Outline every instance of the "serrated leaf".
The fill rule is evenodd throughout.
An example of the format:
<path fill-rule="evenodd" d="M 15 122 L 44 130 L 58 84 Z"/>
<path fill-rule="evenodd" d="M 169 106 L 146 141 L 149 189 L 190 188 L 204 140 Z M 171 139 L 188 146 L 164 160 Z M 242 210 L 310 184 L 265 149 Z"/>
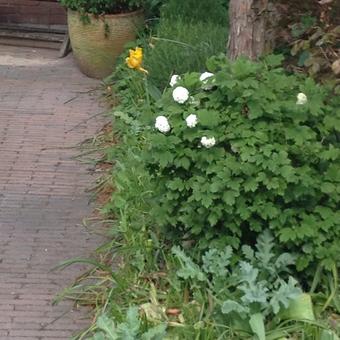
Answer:
<path fill-rule="evenodd" d="M 89 338 L 89 340 L 108 340 L 108 339 L 103 332 L 99 332 L 95 333 L 93 337 Z"/>
<path fill-rule="evenodd" d="M 235 204 L 236 196 L 236 192 L 231 190 L 228 190 L 223 193 L 223 199 L 226 204 L 231 206 Z"/>
<path fill-rule="evenodd" d="M 224 277 L 227 273 L 228 275 L 228 268 L 233 252 L 231 247 L 227 246 L 223 251 L 219 251 L 216 249 L 212 249 L 206 252 L 204 256 L 202 257 L 203 265 L 202 267 L 205 272 L 208 273 L 221 277 Z"/>
<path fill-rule="evenodd" d="M 244 292 L 244 294 L 241 298 L 242 303 L 246 305 L 250 305 L 254 303 L 260 303 L 262 308 L 267 306 L 268 302 L 267 303 L 269 289 L 265 286 L 266 282 L 264 281 L 254 283 L 256 282 L 246 282 L 242 285 L 239 286 L 239 289 Z"/>
<path fill-rule="evenodd" d="M 335 187 L 333 183 L 329 182 L 325 182 L 321 184 L 321 191 L 324 193 L 328 194 L 332 193 L 335 189 Z"/>
<path fill-rule="evenodd" d="M 242 252 L 246 258 L 248 260 L 252 262 L 253 260 L 254 262 L 255 257 L 255 253 L 253 249 L 249 246 L 247 245 L 243 245 L 242 248 Z"/>
<path fill-rule="evenodd" d="M 286 228 L 282 228 L 280 232 L 280 241 L 282 242 L 286 242 L 290 240 L 294 240 L 296 239 L 296 235 L 293 229 L 288 227 Z"/>
<path fill-rule="evenodd" d="M 286 270 L 288 269 L 287 267 L 291 265 L 295 264 L 295 257 L 292 255 L 288 253 L 284 253 L 280 255 L 279 255 L 275 262 L 275 266 L 279 272 L 280 271 Z"/>
<path fill-rule="evenodd" d="M 200 269 L 198 265 L 193 262 L 179 247 L 175 246 L 172 248 L 172 252 L 177 258 L 180 261 L 181 267 L 177 272 L 177 276 L 184 279 L 196 279 L 199 281 L 205 281 L 206 279 L 205 275 L 204 274 Z"/>
<path fill-rule="evenodd" d="M 165 324 L 161 324 L 159 325 L 154 327 L 150 329 L 145 333 L 142 335 L 141 340 L 162 340 L 165 338 L 166 334 L 167 325 Z"/>
<path fill-rule="evenodd" d="M 302 290 L 298 287 L 295 285 L 297 285 L 297 281 L 291 277 L 290 276 L 288 282 L 286 282 L 282 280 L 281 279 L 279 284 L 280 284 L 279 288 L 274 291 L 272 296 L 270 300 L 270 304 L 273 310 L 274 314 L 278 314 L 282 308 L 287 309 L 292 301 L 302 294 Z"/>
<path fill-rule="evenodd" d="M 274 257 L 273 249 L 274 245 L 274 239 L 271 233 L 267 230 L 260 234 L 257 240 L 256 247 L 257 248 L 256 257 L 264 267 L 266 267 Z"/>
<path fill-rule="evenodd" d="M 221 310 L 223 314 L 228 314 L 234 312 L 235 312 L 241 315 L 249 312 L 249 309 L 243 306 L 237 302 L 232 300 L 228 300 L 223 302 Z"/>
<path fill-rule="evenodd" d="M 108 339 L 110 340 L 114 340 L 119 339 L 116 326 L 113 320 L 112 320 L 106 315 L 101 315 L 97 320 L 96 325 L 98 328 L 99 329 L 103 331 Z"/>
<path fill-rule="evenodd" d="M 281 54 L 271 54 L 264 57 L 264 62 L 270 67 L 275 68 L 281 65 L 284 59 L 283 55 Z"/>
<path fill-rule="evenodd" d="M 198 111 L 197 112 L 198 120 L 200 124 L 201 125 L 205 127 L 213 128 L 218 126 L 220 123 L 219 111 L 207 110 L 200 110 Z"/>
<path fill-rule="evenodd" d="M 255 192 L 259 185 L 256 179 L 254 178 L 249 178 L 244 182 L 243 187 L 245 192 L 250 192 L 248 191 Z"/>
<path fill-rule="evenodd" d="M 158 156 L 159 156 L 159 163 L 161 167 L 165 167 L 174 160 L 174 156 L 171 152 L 167 151 L 163 151 L 165 152 L 161 152 Z"/>
<path fill-rule="evenodd" d="M 130 307 L 127 312 L 126 321 L 118 325 L 117 326 L 117 332 L 122 339 L 127 340 L 137 340 L 137 337 L 139 332 L 140 324 L 139 315 L 139 311 L 138 307 Z"/>
<path fill-rule="evenodd" d="M 240 271 L 240 282 L 243 282 L 252 283 L 256 281 L 259 273 L 259 270 L 253 267 L 254 266 L 249 263 L 244 261 L 241 261 L 239 265 Z"/>

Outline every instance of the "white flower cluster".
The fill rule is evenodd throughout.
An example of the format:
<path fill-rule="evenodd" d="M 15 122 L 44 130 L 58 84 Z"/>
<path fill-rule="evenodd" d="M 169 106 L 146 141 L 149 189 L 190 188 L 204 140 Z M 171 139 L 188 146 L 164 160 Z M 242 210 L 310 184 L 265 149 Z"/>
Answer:
<path fill-rule="evenodd" d="M 197 125 L 198 121 L 198 119 L 197 115 L 193 114 L 190 114 L 186 119 L 186 123 L 189 128 L 193 128 Z"/>
<path fill-rule="evenodd" d="M 213 147 L 216 143 L 216 141 L 214 137 L 209 138 L 205 136 L 204 135 L 201 139 L 201 143 L 204 147 L 209 148 Z"/>
<path fill-rule="evenodd" d="M 299 93 L 297 96 L 297 100 L 296 104 L 298 105 L 302 105 L 306 104 L 308 100 L 306 95 L 303 93 Z"/>
<path fill-rule="evenodd" d="M 205 72 L 201 74 L 199 79 L 201 79 L 199 80 L 205 84 L 207 83 L 208 79 L 214 76 L 214 74 L 209 72 Z"/>
<path fill-rule="evenodd" d="M 171 87 L 174 87 L 181 79 L 182 78 L 178 75 L 173 75 L 171 78 L 170 83 L 169 83 Z"/>
<path fill-rule="evenodd" d="M 156 119 L 155 126 L 157 130 L 163 133 L 165 133 L 169 132 L 171 128 L 167 118 L 164 116 L 158 116 Z"/>
<path fill-rule="evenodd" d="M 205 72 L 201 74 L 200 78 L 199 78 L 202 83 L 202 86 L 203 90 L 211 90 L 213 87 L 213 85 L 208 83 L 209 79 L 213 77 L 214 75 L 214 74 L 209 72 Z"/>
<path fill-rule="evenodd" d="M 176 102 L 180 104 L 184 104 L 189 98 L 189 91 L 185 88 L 181 86 L 179 86 L 174 89 L 172 94 L 173 98 Z"/>
<path fill-rule="evenodd" d="M 173 75 L 169 83 L 171 87 L 175 87 L 172 92 L 172 96 L 175 101 L 180 104 L 183 104 L 189 100 L 191 104 L 199 105 L 199 102 L 195 101 L 194 97 L 190 97 L 190 93 L 185 87 L 181 86 L 176 86 L 181 79 L 180 75 Z M 168 119 L 164 116 L 157 116 L 155 124 L 155 128 L 162 133 L 166 133 L 170 131 L 171 127 Z M 197 126 L 198 122 L 198 118 L 196 114 L 190 114 L 185 120 L 188 128 L 193 128 Z M 203 146 L 207 148 L 213 147 L 216 143 L 215 137 L 209 137 L 203 136 L 200 141 Z M 209 78 L 214 77 L 214 74 L 209 72 L 205 72 L 200 75 L 200 80 L 204 85 L 207 84 Z"/>

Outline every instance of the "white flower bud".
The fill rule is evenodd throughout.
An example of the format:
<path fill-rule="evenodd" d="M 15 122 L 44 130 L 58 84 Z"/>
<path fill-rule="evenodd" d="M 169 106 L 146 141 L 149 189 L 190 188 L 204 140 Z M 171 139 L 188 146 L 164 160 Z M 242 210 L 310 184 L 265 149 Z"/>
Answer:
<path fill-rule="evenodd" d="M 209 148 L 213 147 L 216 143 L 216 141 L 214 137 L 208 138 L 205 136 L 201 138 L 201 143 L 204 147 Z"/>
<path fill-rule="evenodd" d="M 178 82 L 179 80 L 180 82 L 181 78 L 179 75 L 173 75 L 171 78 L 170 83 L 169 83 L 171 87 L 175 86 Z"/>
<path fill-rule="evenodd" d="M 214 74 L 209 72 L 205 72 L 201 74 L 199 80 L 200 78 L 200 81 L 204 83 L 204 84 L 208 82 L 206 81 L 210 78 L 214 76 Z"/>
<path fill-rule="evenodd" d="M 155 127 L 159 132 L 165 133 L 169 132 L 171 128 L 167 118 L 164 116 L 159 116 L 156 118 Z"/>
<path fill-rule="evenodd" d="M 193 128 L 197 125 L 198 121 L 197 115 L 193 114 L 190 114 L 186 119 L 186 123 L 189 128 Z"/>
<path fill-rule="evenodd" d="M 299 93 L 297 96 L 297 100 L 296 104 L 299 105 L 303 105 L 307 103 L 307 96 L 303 93 Z"/>
<path fill-rule="evenodd" d="M 182 104 L 186 102 L 189 98 L 189 91 L 185 88 L 181 86 L 175 88 L 172 94 L 174 100 L 179 103 Z"/>

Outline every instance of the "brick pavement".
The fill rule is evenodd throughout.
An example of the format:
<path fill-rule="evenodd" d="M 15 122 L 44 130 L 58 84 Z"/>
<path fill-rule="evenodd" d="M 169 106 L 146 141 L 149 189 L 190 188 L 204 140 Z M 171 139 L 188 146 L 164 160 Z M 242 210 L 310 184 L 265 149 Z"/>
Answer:
<path fill-rule="evenodd" d="M 95 93 L 88 91 L 97 86 L 98 82 L 85 77 L 76 69 L 71 56 L 61 60 L 56 58 L 56 51 L 38 50 L 4 46 L 0 46 L 0 339 L 18 340 L 39 339 L 69 339 L 74 332 L 81 330 L 88 322 L 84 311 L 73 310 L 71 302 L 63 302 L 56 306 L 52 306 L 51 301 L 58 291 L 73 280 L 84 268 L 80 266 L 74 266 L 60 272 L 49 272 L 50 269 L 61 261 L 69 258 L 88 255 L 99 243 L 98 237 L 89 234 L 81 224 L 83 218 L 91 212 L 91 208 L 88 204 L 89 197 L 84 190 L 93 180 L 87 165 L 81 164 L 73 158 L 79 150 L 69 148 L 93 135 L 103 125 L 103 119 L 100 115 L 94 119 L 86 120 L 104 109 L 99 106 Z"/>

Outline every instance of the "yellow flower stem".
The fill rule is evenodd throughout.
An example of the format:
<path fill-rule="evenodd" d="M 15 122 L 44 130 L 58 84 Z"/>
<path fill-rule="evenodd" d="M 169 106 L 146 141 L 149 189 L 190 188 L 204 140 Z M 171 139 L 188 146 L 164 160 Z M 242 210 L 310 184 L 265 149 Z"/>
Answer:
<path fill-rule="evenodd" d="M 150 97 L 148 89 L 148 85 L 147 76 L 145 73 L 144 78 L 144 82 L 146 97 L 147 102 L 150 113 L 151 113 L 151 106 Z"/>

